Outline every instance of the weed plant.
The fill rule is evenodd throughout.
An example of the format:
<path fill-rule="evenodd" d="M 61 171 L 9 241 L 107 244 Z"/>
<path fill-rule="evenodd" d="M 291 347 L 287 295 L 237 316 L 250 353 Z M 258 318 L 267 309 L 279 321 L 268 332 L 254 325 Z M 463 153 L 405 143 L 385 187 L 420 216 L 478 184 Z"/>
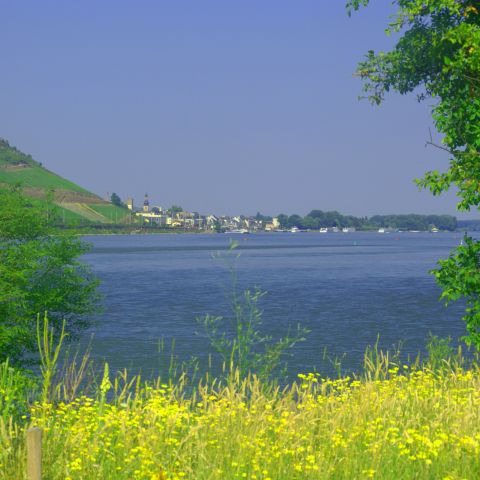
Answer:
<path fill-rule="evenodd" d="M 240 255 L 235 250 L 238 246 L 237 242 L 232 241 L 225 255 L 217 254 L 217 258 L 223 263 L 229 272 L 231 283 L 231 291 L 229 296 L 231 304 L 230 314 L 225 316 L 216 316 L 208 315 L 197 318 L 197 322 L 202 328 L 204 334 L 208 339 L 211 347 L 220 357 L 223 363 L 223 372 L 230 374 L 235 371 L 243 378 L 250 374 L 255 374 L 262 380 L 273 381 L 279 378 L 286 378 L 286 369 L 287 365 L 285 358 L 290 350 L 298 343 L 304 341 L 309 330 L 298 325 L 294 333 L 288 332 L 285 336 L 275 340 L 272 336 L 262 332 L 262 312 L 259 303 L 266 293 L 259 288 L 247 289 L 240 295 L 237 283 L 237 267 L 236 262 Z"/>

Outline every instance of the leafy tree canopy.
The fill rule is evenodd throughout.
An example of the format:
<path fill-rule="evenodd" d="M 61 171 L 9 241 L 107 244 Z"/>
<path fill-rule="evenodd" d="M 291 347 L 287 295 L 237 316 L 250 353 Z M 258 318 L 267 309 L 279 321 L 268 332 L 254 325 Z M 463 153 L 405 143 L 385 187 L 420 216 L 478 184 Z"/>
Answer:
<path fill-rule="evenodd" d="M 433 100 L 432 115 L 436 128 L 443 138 L 441 147 L 451 155 L 448 170 L 441 172 L 436 170 L 427 172 L 422 179 L 417 180 L 418 187 L 428 189 L 435 195 L 447 191 L 452 185 L 456 186 L 459 202 L 457 206 L 459 210 L 469 210 L 473 207 L 479 209 L 480 203 L 480 2 L 476 0 L 395 0 L 396 10 L 387 29 L 387 34 L 397 33 L 399 38 L 394 48 L 388 52 L 368 52 L 364 61 L 359 64 L 357 73 L 364 81 L 364 92 L 375 105 L 383 101 L 385 93 L 393 90 L 403 94 L 419 91 L 418 100 L 429 98 Z M 453 252 L 449 259 L 439 262 L 440 268 L 433 272 L 443 289 L 443 298 L 448 301 L 464 298 L 468 305 L 464 318 L 470 335 L 466 340 L 480 348 L 480 302 L 479 247 L 476 241 L 470 240 Z M 368 4 L 369 0 L 348 0 L 347 7 L 350 12 Z"/>
<path fill-rule="evenodd" d="M 281 227 L 285 228 L 287 226 L 288 220 L 288 215 L 282 213 L 277 216 L 277 218 L 279 223 Z"/>
<path fill-rule="evenodd" d="M 266 222 L 270 222 L 272 221 L 272 217 L 270 216 L 264 215 L 259 212 L 257 212 L 256 216 L 255 214 L 255 219 L 259 221 Z"/>
<path fill-rule="evenodd" d="M 8 357 L 14 362 L 22 362 L 27 354 L 36 351 L 36 325 L 37 315 L 47 311 L 52 325 L 59 333 L 61 324 L 65 319 L 67 331 L 73 336 L 87 326 L 85 316 L 95 311 L 98 298 L 96 288 L 98 283 L 93 277 L 88 268 L 77 259 L 88 250 L 88 246 L 76 237 L 55 234 L 50 226 L 54 218 L 48 207 L 26 198 L 17 187 L 10 191 L 0 191 L 0 362 Z"/>
<path fill-rule="evenodd" d="M 172 205 L 169 210 L 170 213 L 178 213 L 183 211 L 183 208 L 180 206 L 176 205 Z"/>
<path fill-rule="evenodd" d="M 125 208 L 126 206 L 121 200 L 121 198 L 114 192 L 113 192 L 110 199 L 112 204 L 117 206 Z"/>
<path fill-rule="evenodd" d="M 352 227 L 362 230 L 369 230 L 376 229 L 380 227 L 403 230 L 414 230 L 427 231 L 435 227 L 442 230 L 454 231 L 457 227 L 457 221 L 454 216 L 446 215 L 420 215 L 416 214 L 400 215 L 377 215 L 370 218 L 364 217 L 345 216 L 336 211 L 325 212 L 317 209 L 311 211 L 307 216 L 303 217 L 295 214 L 290 216 L 283 214 L 277 216 L 282 228 L 286 228 L 297 227 L 303 229 L 318 229 L 322 227 L 337 227 L 341 228 L 346 227 Z"/>
<path fill-rule="evenodd" d="M 366 60 L 359 64 L 357 73 L 364 81 L 364 91 L 372 102 L 378 104 L 382 102 L 386 93 L 392 90 L 405 94 L 420 89 L 419 99 L 432 98 L 436 101 L 431 111 L 436 127 L 443 136 L 443 147 L 451 154 L 450 167 L 443 173 L 436 171 L 427 172 L 418 184 L 437 195 L 449 189 L 453 183 L 458 187 L 459 210 L 466 210 L 480 205 L 480 2 L 469 0 L 396 0 L 397 9 L 387 29 L 387 33 L 398 32 L 403 33 L 393 51 L 376 53 L 372 50 L 367 53 Z M 352 0 L 348 2 L 348 9 L 358 9 L 360 5 L 367 5 L 369 0 Z"/>

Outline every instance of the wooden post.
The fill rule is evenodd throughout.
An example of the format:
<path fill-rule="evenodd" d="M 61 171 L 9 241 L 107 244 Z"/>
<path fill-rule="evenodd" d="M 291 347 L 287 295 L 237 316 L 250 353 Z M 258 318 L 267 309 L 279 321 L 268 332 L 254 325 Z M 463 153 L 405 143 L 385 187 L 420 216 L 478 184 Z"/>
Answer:
<path fill-rule="evenodd" d="M 41 453 L 42 445 L 42 430 L 36 427 L 32 427 L 27 430 L 27 480 L 41 480 L 42 475 L 41 470 L 41 463 L 42 457 Z"/>

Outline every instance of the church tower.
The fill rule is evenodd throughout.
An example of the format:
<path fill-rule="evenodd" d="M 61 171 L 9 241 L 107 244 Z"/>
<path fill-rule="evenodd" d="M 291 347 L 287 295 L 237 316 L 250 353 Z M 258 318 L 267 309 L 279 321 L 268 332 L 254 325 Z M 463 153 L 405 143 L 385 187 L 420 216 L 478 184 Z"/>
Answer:
<path fill-rule="evenodd" d="M 146 192 L 143 205 L 143 211 L 145 212 L 149 212 L 149 202 L 148 195 Z"/>

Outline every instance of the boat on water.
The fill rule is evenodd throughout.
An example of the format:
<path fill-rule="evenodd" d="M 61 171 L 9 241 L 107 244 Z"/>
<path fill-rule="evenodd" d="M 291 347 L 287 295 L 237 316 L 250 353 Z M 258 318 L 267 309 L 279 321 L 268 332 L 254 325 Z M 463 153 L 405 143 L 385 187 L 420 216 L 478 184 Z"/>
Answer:
<path fill-rule="evenodd" d="M 435 227 L 434 227 L 430 229 L 431 233 L 438 233 L 439 231 L 439 229 Z"/>
<path fill-rule="evenodd" d="M 292 233 L 298 233 L 299 231 L 298 227 L 295 226 L 291 228 L 290 231 Z"/>
<path fill-rule="evenodd" d="M 385 229 L 383 228 L 379 228 L 378 231 L 378 233 L 385 233 Z"/>
<path fill-rule="evenodd" d="M 319 232 L 322 233 L 326 233 L 328 232 L 328 228 L 327 227 L 323 227 L 319 229 Z"/>
<path fill-rule="evenodd" d="M 343 229 L 342 227 L 342 232 L 344 233 L 348 233 L 350 231 L 348 227 L 344 227 Z"/>
<path fill-rule="evenodd" d="M 223 233 L 227 234 L 249 234 L 250 232 L 246 229 L 231 229 L 233 230 L 229 230 Z"/>

